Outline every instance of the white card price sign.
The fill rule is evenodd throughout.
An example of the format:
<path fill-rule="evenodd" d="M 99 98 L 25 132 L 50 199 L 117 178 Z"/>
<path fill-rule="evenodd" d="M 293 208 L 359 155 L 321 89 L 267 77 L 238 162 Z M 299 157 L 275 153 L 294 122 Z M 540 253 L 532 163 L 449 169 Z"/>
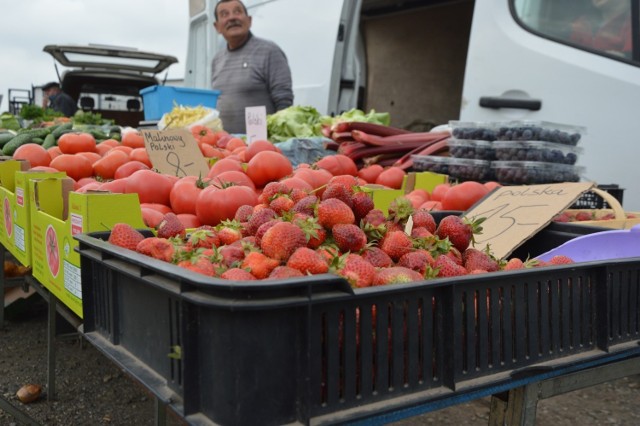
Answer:
<path fill-rule="evenodd" d="M 247 141 L 248 144 L 256 140 L 267 140 L 267 121 L 266 106 L 257 106 L 255 107 L 249 107 L 245 108 L 245 117 Z"/>

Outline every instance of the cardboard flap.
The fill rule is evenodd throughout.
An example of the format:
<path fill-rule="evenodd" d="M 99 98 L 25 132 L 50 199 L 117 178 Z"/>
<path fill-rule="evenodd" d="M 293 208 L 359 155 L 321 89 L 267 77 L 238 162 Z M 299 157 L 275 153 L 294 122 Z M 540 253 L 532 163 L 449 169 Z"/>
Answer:
<path fill-rule="evenodd" d="M 506 257 L 550 222 L 554 216 L 573 204 L 580 196 L 584 192 L 595 186 L 595 182 L 580 182 L 578 183 L 567 183 L 515 186 L 503 186 L 494 190 L 464 213 L 465 217 L 469 219 L 485 217 L 482 234 L 475 236 L 475 248 L 482 250 L 488 246 L 493 254 L 498 258 L 502 259 Z"/>
<path fill-rule="evenodd" d="M 69 193 L 74 190 L 74 180 L 70 178 L 56 178 L 34 179 L 31 180 L 33 186 L 34 208 L 60 220 L 65 221 L 68 217 L 68 205 Z"/>
<path fill-rule="evenodd" d="M 5 156 L 0 156 L 0 185 L 11 192 L 15 192 L 15 173 L 21 171 L 25 171 L 29 169 L 30 165 L 29 161 L 23 160 L 16 160 L 11 157 Z"/>

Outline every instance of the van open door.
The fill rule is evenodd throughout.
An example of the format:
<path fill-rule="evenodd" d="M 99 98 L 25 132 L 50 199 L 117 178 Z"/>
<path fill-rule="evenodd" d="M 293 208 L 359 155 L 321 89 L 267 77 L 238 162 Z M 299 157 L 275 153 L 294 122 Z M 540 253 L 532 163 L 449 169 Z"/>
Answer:
<path fill-rule="evenodd" d="M 553 0 L 489 0 L 476 2 L 466 68 L 460 120 L 469 121 L 541 120 L 584 126 L 588 131 L 579 143 L 584 149 L 577 162 L 587 168 L 583 180 L 592 180 L 600 184 L 618 184 L 625 189 L 623 203 L 627 210 L 640 211 L 640 167 L 638 167 L 636 135 L 640 134 L 640 67 L 639 46 L 633 45 L 630 51 L 610 49 L 605 50 L 578 44 L 572 36 L 573 24 L 589 11 L 583 10 L 575 2 L 560 2 Z M 639 41 L 638 0 L 623 2 L 631 15 L 632 40 Z"/>
<path fill-rule="evenodd" d="M 245 4 L 252 19 L 252 34 L 268 39 L 278 44 L 286 54 L 293 76 L 294 104 L 315 106 L 322 114 L 337 113 L 356 106 L 358 89 L 362 84 L 356 61 L 355 50 L 361 0 L 352 1 L 336 0 L 324 0 L 320 3 L 313 0 L 246 0 Z M 189 46 L 185 76 L 185 87 L 210 88 L 211 70 L 211 59 L 219 49 L 225 48 L 227 42 L 213 29 L 215 0 L 205 2 L 190 0 L 190 13 Z"/>

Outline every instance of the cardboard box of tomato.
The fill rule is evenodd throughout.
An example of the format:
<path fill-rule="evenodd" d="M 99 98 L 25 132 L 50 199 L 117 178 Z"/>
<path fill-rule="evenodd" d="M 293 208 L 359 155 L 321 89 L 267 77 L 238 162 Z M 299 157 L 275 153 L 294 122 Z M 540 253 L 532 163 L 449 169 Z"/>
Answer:
<path fill-rule="evenodd" d="M 404 179 L 401 189 L 395 189 L 381 188 L 376 185 L 366 185 L 362 188 L 369 193 L 373 199 L 375 208 L 383 211 L 386 215 L 388 212 L 388 208 L 392 201 L 401 196 L 409 193 L 415 189 L 423 189 L 431 193 L 435 186 L 439 184 L 448 182 L 448 175 L 440 174 L 429 172 L 413 172 L 407 174 Z"/>
<path fill-rule="evenodd" d="M 0 242 L 23 266 L 31 266 L 31 228 L 29 204 L 29 189 L 28 182 L 30 178 L 48 176 L 60 178 L 67 176 L 64 172 L 50 173 L 38 171 L 27 171 L 30 167 L 29 162 L 4 158 L 0 160 L 0 192 L 3 223 L 0 227 Z"/>
<path fill-rule="evenodd" d="M 93 192 L 79 193 L 73 191 L 73 180 L 68 178 L 45 178 L 29 180 L 30 196 L 30 210 L 32 230 L 32 256 L 33 276 L 45 287 L 77 315 L 82 318 L 82 301 L 80 263 L 80 256 L 75 250 L 78 243 L 72 236 L 79 233 L 110 230 L 117 222 L 127 223 L 139 229 L 145 228 L 137 194 L 120 194 L 105 192 Z"/>

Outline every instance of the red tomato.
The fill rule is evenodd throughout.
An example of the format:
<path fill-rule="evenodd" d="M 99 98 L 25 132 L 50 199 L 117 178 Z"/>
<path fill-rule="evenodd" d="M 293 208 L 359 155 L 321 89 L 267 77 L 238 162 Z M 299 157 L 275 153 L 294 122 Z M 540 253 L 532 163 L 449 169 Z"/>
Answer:
<path fill-rule="evenodd" d="M 190 130 L 194 138 L 199 142 L 206 144 L 210 146 L 215 146 L 217 138 L 213 129 L 203 125 L 195 125 L 190 128 Z"/>
<path fill-rule="evenodd" d="M 431 193 L 431 199 L 435 201 L 441 201 L 444 196 L 451 186 L 449 183 L 443 183 L 435 186 Z"/>
<path fill-rule="evenodd" d="M 33 171 L 50 172 L 58 172 L 60 171 L 52 167 L 46 166 L 36 166 L 30 168 L 29 171 Z"/>
<path fill-rule="evenodd" d="M 246 143 L 242 139 L 235 137 L 231 137 L 227 142 L 225 148 L 231 151 L 233 151 L 238 148 L 242 147 L 246 147 Z"/>
<path fill-rule="evenodd" d="M 250 161 L 257 153 L 265 150 L 270 151 L 278 152 L 278 148 L 271 142 L 267 140 L 255 140 L 248 145 L 245 152 L 245 157 L 246 161 Z"/>
<path fill-rule="evenodd" d="M 233 218 L 238 208 L 243 205 L 249 205 L 254 206 L 258 204 L 258 194 L 250 188 L 245 186 L 231 186 L 227 188 L 219 189 L 213 186 L 207 186 L 199 195 L 196 201 L 196 215 L 202 224 L 214 226 L 224 220 Z"/>
<path fill-rule="evenodd" d="M 125 163 L 118 168 L 115 173 L 114 176 L 115 179 L 119 179 L 124 178 L 129 176 L 135 172 L 141 170 L 150 170 L 150 168 L 145 164 L 141 162 L 137 161 L 130 161 Z"/>
<path fill-rule="evenodd" d="M 317 167 L 325 169 L 332 173 L 333 176 L 346 174 L 356 176 L 358 172 L 357 166 L 354 161 L 350 158 L 344 155 L 340 154 L 336 154 L 323 157 L 315 163 Z"/>
<path fill-rule="evenodd" d="M 242 165 L 240 161 L 228 158 L 224 158 L 216 161 L 213 165 L 209 171 L 207 175 L 208 178 L 214 178 L 219 174 L 225 171 L 230 171 L 230 170 L 242 172 L 244 171 Z"/>
<path fill-rule="evenodd" d="M 358 177 L 364 180 L 368 183 L 375 183 L 377 178 L 384 169 L 380 164 L 374 164 L 369 166 L 364 167 L 358 171 Z"/>
<path fill-rule="evenodd" d="M 146 148 L 135 148 L 130 152 L 129 156 L 129 160 L 132 161 L 138 161 L 146 165 L 150 168 L 152 168 L 152 164 L 147 153 Z"/>
<path fill-rule="evenodd" d="M 93 171 L 95 176 L 98 176 L 105 180 L 108 179 L 113 179 L 117 170 L 123 165 L 129 161 L 129 157 L 125 152 L 119 151 L 112 151 L 94 163 L 93 164 Z"/>
<path fill-rule="evenodd" d="M 489 190 L 481 183 L 474 181 L 466 181 L 459 184 L 451 186 L 441 201 L 443 210 L 451 210 L 464 211 L 468 209 L 479 200 L 487 194 Z"/>
<path fill-rule="evenodd" d="M 164 214 L 156 209 L 151 208 L 147 207 L 141 207 L 141 211 L 143 220 L 146 225 L 151 228 L 157 228 L 157 227 L 163 219 Z"/>
<path fill-rule="evenodd" d="M 174 184 L 170 194 L 170 205 L 173 212 L 177 214 L 188 213 L 195 214 L 196 201 L 199 194 L 208 184 L 208 179 L 201 180 L 194 176 L 187 176 L 180 179 Z"/>
<path fill-rule="evenodd" d="M 51 157 L 48 151 L 40 145 L 35 143 L 28 143 L 18 147 L 13 154 L 13 158 L 17 160 L 24 160 L 29 161 L 30 167 L 45 166 L 49 166 L 51 161 Z"/>
<path fill-rule="evenodd" d="M 83 152 L 96 152 L 96 140 L 91 134 L 82 132 L 68 132 L 59 137 L 57 144 L 63 154 L 73 154 Z"/>
<path fill-rule="evenodd" d="M 194 228 L 201 226 L 201 222 L 200 222 L 195 214 L 183 213 L 181 214 L 177 214 L 177 217 L 180 221 L 187 229 Z"/>
<path fill-rule="evenodd" d="M 120 145 L 120 142 L 114 139 L 107 139 L 98 143 L 98 146 L 104 146 L 115 147 Z"/>
<path fill-rule="evenodd" d="M 440 201 L 430 200 L 425 202 L 419 207 L 421 208 L 433 211 L 439 211 L 443 210 L 442 205 Z"/>
<path fill-rule="evenodd" d="M 126 178 L 122 178 L 120 179 L 115 179 L 107 182 L 103 182 L 99 188 L 101 190 L 108 191 L 114 193 L 124 193 L 126 184 Z"/>
<path fill-rule="evenodd" d="M 59 147 L 58 146 L 54 146 L 47 149 L 52 159 L 62 154 L 62 153 Z"/>
<path fill-rule="evenodd" d="M 262 151 L 258 153 L 248 162 L 246 172 L 257 187 L 264 187 L 268 182 L 277 181 L 284 177 L 289 175 L 293 172 L 293 168 L 289 159 L 285 156 L 277 152 L 269 151 Z"/>
<path fill-rule="evenodd" d="M 255 191 L 255 185 L 248 175 L 243 172 L 236 171 L 230 170 L 231 171 L 226 171 L 219 174 L 215 177 L 211 179 L 211 184 L 220 187 L 227 186 L 231 183 L 233 184 L 246 186 L 250 188 Z"/>
<path fill-rule="evenodd" d="M 70 177 L 77 181 L 82 178 L 92 176 L 93 172 L 93 168 L 91 162 L 85 157 L 79 155 L 69 154 L 62 154 L 52 159 L 50 166 L 60 171 L 64 171 Z"/>
<path fill-rule="evenodd" d="M 132 148 L 145 148 L 144 140 L 143 136 L 139 132 L 135 130 L 131 130 L 122 133 L 121 138 L 121 145 Z"/>
<path fill-rule="evenodd" d="M 297 177 L 289 177 L 281 180 L 280 182 L 286 185 L 290 189 L 295 189 L 295 188 L 304 190 L 306 192 L 311 192 L 314 188 L 307 182 L 301 178 Z"/>
<path fill-rule="evenodd" d="M 428 201 L 430 199 L 430 195 L 428 191 L 427 190 L 418 188 L 411 191 L 406 195 L 411 196 L 415 196 L 420 198 L 424 201 Z"/>
<path fill-rule="evenodd" d="M 142 208 L 146 208 L 155 210 L 163 214 L 163 215 L 167 213 L 172 212 L 172 209 L 168 206 L 163 204 L 153 203 L 141 203 L 140 206 Z"/>
<path fill-rule="evenodd" d="M 87 178 L 82 178 L 75 182 L 74 185 L 74 190 L 77 190 L 88 184 L 97 182 L 95 178 L 93 177 L 85 177 Z"/>
<path fill-rule="evenodd" d="M 138 170 L 129 176 L 125 185 L 125 193 L 137 193 L 139 197 L 140 203 L 155 203 L 162 204 L 170 206 L 170 193 L 173 186 L 174 182 L 165 175 L 149 170 Z"/>
<path fill-rule="evenodd" d="M 491 191 L 496 188 L 498 188 L 502 186 L 501 184 L 495 181 L 487 181 L 489 182 L 485 182 L 484 185 L 489 191 Z"/>
<path fill-rule="evenodd" d="M 401 189 L 406 172 L 402 169 L 398 167 L 391 166 L 381 172 L 374 183 L 386 186 L 393 189 Z"/>
<path fill-rule="evenodd" d="M 320 197 L 324 191 L 324 187 L 326 186 L 333 176 L 328 170 L 324 169 L 316 169 L 308 168 L 302 167 L 304 168 L 297 168 L 294 172 L 294 177 L 300 178 L 304 180 L 311 185 L 314 190 L 318 190 L 316 195 Z"/>
<path fill-rule="evenodd" d="M 99 153 L 95 152 L 81 152 L 76 154 L 77 155 L 82 156 L 86 158 L 90 161 L 92 165 L 96 162 L 102 158 L 102 157 Z"/>
<path fill-rule="evenodd" d="M 85 185 L 82 186 L 75 190 L 75 192 L 82 193 L 84 193 L 90 190 L 98 190 L 100 187 L 101 183 L 96 181 L 85 184 Z"/>
<path fill-rule="evenodd" d="M 101 143 L 96 146 L 96 151 L 99 155 L 103 156 L 107 154 L 113 147 L 108 145 L 105 145 Z"/>

